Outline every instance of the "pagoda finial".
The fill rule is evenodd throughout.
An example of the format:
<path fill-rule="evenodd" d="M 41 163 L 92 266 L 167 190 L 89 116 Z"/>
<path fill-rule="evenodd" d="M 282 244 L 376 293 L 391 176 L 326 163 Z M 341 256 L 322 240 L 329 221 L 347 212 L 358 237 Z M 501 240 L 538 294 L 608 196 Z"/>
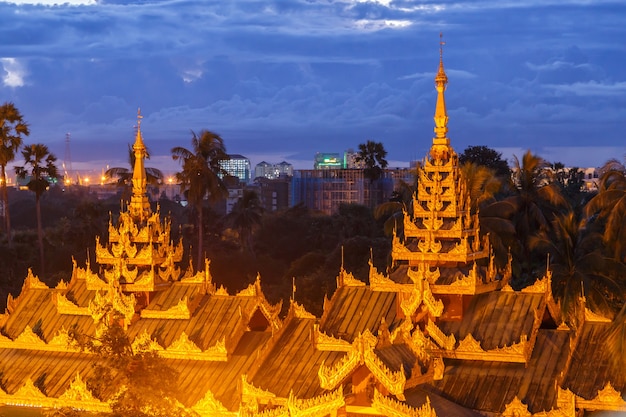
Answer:
<path fill-rule="evenodd" d="M 143 142 L 141 131 L 141 121 L 143 117 L 140 108 L 138 108 L 137 119 L 137 131 L 134 146 L 133 144 L 134 161 L 132 183 L 132 193 L 129 210 L 133 218 L 141 220 L 148 218 L 150 214 L 150 208 L 148 199 L 146 186 L 147 182 L 144 161 L 147 153 L 146 148 Z"/>
<path fill-rule="evenodd" d="M 447 129 L 448 118 L 446 109 L 444 92 L 448 83 L 448 79 L 444 69 L 443 60 L 443 45 L 445 45 L 442 32 L 440 34 L 440 58 L 438 70 L 435 79 L 435 87 L 438 93 L 435 113 L 434 118 L 435 123 L 433 143 L 430 153 L 433 160 L 446 160 L 451 154 L 449 137 L 447 139 Z"/>

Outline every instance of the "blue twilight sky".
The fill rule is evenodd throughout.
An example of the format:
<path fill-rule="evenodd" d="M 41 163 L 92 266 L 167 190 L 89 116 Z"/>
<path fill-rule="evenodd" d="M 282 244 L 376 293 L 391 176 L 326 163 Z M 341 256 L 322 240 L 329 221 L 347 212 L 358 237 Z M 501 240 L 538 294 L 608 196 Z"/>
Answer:
<path fill-rule="evenodd" d="M 190 130 L 212 129 L 224 138 L 228 152 L 247 155 L 253 163 L 289 161 L 299 168 L 311 168 L 314 152 L 342 152 L 370 139 L 384 143 L 392 166 L 408 166 L 408 160 L 424 158 L 431 143 L 436 95 L 433 81 L 439 60 L 439 32 L 444 33 L 444 62 L 449 79 L 446 97 L 449 116 L 449 138 L 459 154 L 469 145 L 485 145 L 501 151 L 504 157 L 521 156 L 527 148 L 549 160 L 582 167 L 599 166 L 610 157 L 626 158 L 626 2 L 619 0 L 460 0 L 456 1 L 360 0 L 69 0 L 59 5 L 53 0 L 0 0 L 0 102 L 13 101 L 32 127 L 27 143 L 45 142 L 62 162 L 66 156 L 65 136 L 69 131 L 72 168 L 126 166 L 127 143 L 132 143 L 138 106 L 143 113 L 142 132 L 153 157 L 147 164 L 171 172 L 178 168 L 169 155 L 171 146 L 190 146 Z"/>

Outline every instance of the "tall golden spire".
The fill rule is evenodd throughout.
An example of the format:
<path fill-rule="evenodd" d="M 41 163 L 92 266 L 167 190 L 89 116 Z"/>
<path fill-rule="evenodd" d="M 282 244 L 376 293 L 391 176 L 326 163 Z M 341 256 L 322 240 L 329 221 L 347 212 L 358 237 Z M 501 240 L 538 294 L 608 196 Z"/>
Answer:
<path fill-rule="evenodd" d="M 448 127 L 447 129 L 448 118 L 446 109 L 444 92 L 448 82 L 447 76 L 444 70 L 443 59 L 443 46 L 445 43 L 442 38 L 442 33 L 440 33 L 440 58 L 438 71 L 435 80 L 435 87 L 438 93 L 435 113 L 434 118 L 435 123 L 433 143 L 430 153 L 433 160 L 444 160 L 448 159 L 450 152 L 450 141 L 447 135 Z"/>
<path fill-rule="evenodd" d="M 135 141 L 133 148 L 135 160 L 133 169 L 132 186 L 132 194 L 129 207 L 129 211 L 132 217 L 137 220 L 147 219 L 150 214 L 150 207 L 147 195 L 146 183 L 147 185 L 144 162 L 146 154 L 146 148 L 143 142 L 141 131 L 141 112 L 138 108 L 137 123 L 137 132 Z"/>

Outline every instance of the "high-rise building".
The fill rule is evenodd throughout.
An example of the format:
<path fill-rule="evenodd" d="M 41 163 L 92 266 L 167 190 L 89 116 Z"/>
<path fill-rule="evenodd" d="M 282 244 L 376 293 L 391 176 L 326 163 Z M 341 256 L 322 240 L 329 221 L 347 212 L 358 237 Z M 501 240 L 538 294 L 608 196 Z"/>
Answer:
<path fill-rule="evenodd" d="M 330 215 L 336 212 L 341 204 L 360 204 L 372 207 L 389 200 L 392 194 L 394 184 L 393 177 L 386 170 L 379 180 L 372 181 L 364 176 L 364 169 L 315 169 L 313 170 L 296 170 L 292 179 L 292 205 L 302 203 L 310 209 L 320 211 Z"/>
<path fill-rule="evenodd" d="M 314 170 L 331 169 L 341 169 L 346 168 L 345 162 L 341 154 L 337 153 L 321 153 L 319 152 L 315 154 L 314 161 Z"/>
<path fill-rule="evenodd" d="M 278 178 L 281 176 L 285 176 L 289 177 L 293 176 L 293 165 L 284 161 L 277 164 L 271 164 L 265 161 L 262 161 L 255 166 L 255 178 L 262 178 L 273 179 Z"/>
<path fill-rule="evenodd" d="M 247 183 L 251 180 L 251 165 L 249 159 L 244 156 L 237 154 L 229 155 L 230 159 L 220 161 L 220 167 L 229 175 L 239 178 L 240 182 Z"/>

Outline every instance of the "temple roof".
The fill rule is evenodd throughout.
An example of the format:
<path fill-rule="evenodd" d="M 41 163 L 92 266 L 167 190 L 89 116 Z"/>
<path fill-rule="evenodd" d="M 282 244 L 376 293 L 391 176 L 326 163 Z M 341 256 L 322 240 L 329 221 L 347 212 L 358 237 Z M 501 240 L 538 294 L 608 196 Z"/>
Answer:
<path fill-rule="evenodd" d="M 626 392 L 626 378 L 618 376 L 618 372 L 610 362 L 610 353 L 607 348 L 606 340 L 608 335 L 608 331 L 612 323 L 608 322 L 595 322 L 586 320 L 579 332 L 579 336 L 572 357 L 572 361 L 563 380 L 563 387 L 569 389 L 579 396 L 589 400 L 596 397 L 599 391 L 605 388 L 608 381 L 618 392 Z"/>
<path fill-rule="evenodd" d="M 313 343 L 312 336 L 315 320 L 295 317 L 287 321 L 283 330 L 278 338 L 272 342 L 266 357 L 250 381 L 255 387 L 270 391 L 278 397 L 287 398 L 291 391 L 297 398 L 311 398 L 326 392 L 320 385 L 320 381 L 318 377 L 318 370 L 322 364 L 331 365 L 347 354 L 345 352 L 327 351 L 318 350 Z"/>
<path fill-rule="evenodd" d="M 514 292 L 495 291 L 474 296 L 464 313 L 462 319 L 458 321 L 440 321 L 437 326 L 447 335 L 453 334 L 457 341 L 464 340 L 470 333 L 475 340 L 479 341 L 484 350 L 494 349 L 519 343 L 522 336 L 527 336 L 530 340 L 533 330 L 537 329 L 543 316 L 545 308 L 544 294 L 533 294 Z M 536 316 L 540 319 L 537 323 Z"/>
<path fill-rule="evenodd" d="M 447 360 L 444 378 L 433 385 L 442 395 L 460 405 L 472 409 L 497 413 L 503 412 L 507 404 L 511 403 L 516 396 L 534 413 L 555 408 L 557 392 L 557 380 L 567 362 L 571 332 L 558 330 L 540 330 L 530 361 L 527 365 L 520 363 L 486 362 L 463 360 Z"/>
<path fill-rule="evenodd" d="M 343 339 L 349 342 L 353 342 L 357 335 L 367 330 L 375 334 L 383 318 L 390 328 L 394 328 L 400 322 L 397 294 L 393 292 L 373 291 L 364 286 L 343 286 L 336 290 L 327 306 L 320 322 L 320 330 L 330 336 Z"/>

